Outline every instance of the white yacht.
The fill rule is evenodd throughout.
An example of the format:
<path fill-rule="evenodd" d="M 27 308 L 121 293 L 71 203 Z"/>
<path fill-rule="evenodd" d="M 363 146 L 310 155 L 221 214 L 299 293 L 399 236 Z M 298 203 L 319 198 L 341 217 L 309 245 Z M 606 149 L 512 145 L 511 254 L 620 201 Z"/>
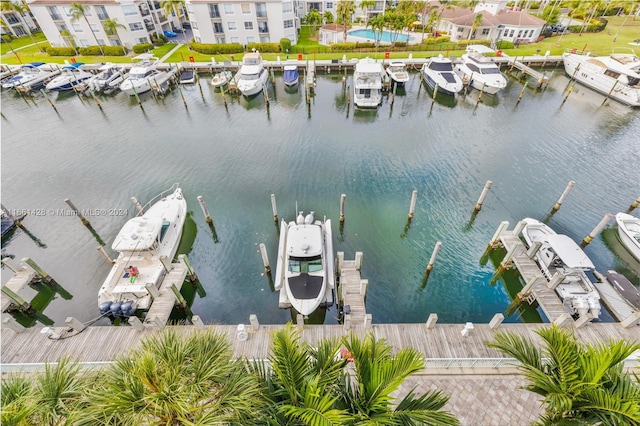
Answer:
<path fill-rule="evenodd" d="M 66 91 L 71 90 L 75 87 L 80 85 L 85 81 L 93 77 L 92 73 L 85 71 L 80 68 L 85 63 L 77 62 L 72 64 L 63 66 L 59 75 L 48 82 L 45 86 L 47 90 L 60 91 Z"/>
<path fill-rule="evenodd" d="M 117 317 L 126 317 L 135 315 L 137 311 L 148 310 L 153 299 L 147 287 L 159 288 L 166 274 L 166 269 L 162 262 L 164 260 L 171 262 L 175 255 L 180 241 L 187 212 L 187 205 L 180 188 L 175 184 L 172 188 L 158 195 L 145 206 L 145 213 L 127 221 L 113 242 L 112 249 L 120 253 L 98 293 L 98 306 L 102 314 Z"/>
<path fill-rule="evenodd" d="M 382 104 L 382 92 L 383 76 L 386 75 L 382 64 L 368 57 L 359 61 L 355 66 L 354 77 L 354 103 L 357 107 L 364 108 L 376 108 Z"/>
<path fill-rule="evenodd" d="M 19 87 L 30 88 L 34 86 L 41 85 L 47 80 L 59 73 L 59 70 L 51 71 L 43 69 L 44 62 L 32 62 L 32 63 L 21 65 L 18 70 L 18 73 L 10 77 L 2 82 L 2 88 L 9 89 Z"/>
<path fill-rule="evenodd" d="M 279 307 L 284 309 L 292 307 L 299 313 L 306 316 L 312 313 L 320 307 L 327 307 L 332 305 L 334 299 L 333 292 L 335 284 L 334 261 L 332 242 L 331 220 L 314 221 L 314 211 L 305 217 L 301 211 L 294 222 L 287 223 L 283 220 L 281 224 L 279 247 L 275 280 L 275 290 L 279 291 Z"/>
<path fill-rule="evenodd" d="M 423 65 L 421 71 L 425 80 L 429 86 L 442 93 L 449 95 L 453 95 L 461 91 L 463 87 L 462 79 L 454 72 L 453 64 L 451 60 L 441 54 L 436 57 L 427 58 L 426 62 Z"/>
<path fill-rule="evenodd" d="M 139 61 L 131 69 L 126 79 L 121 83 L 120 88 L 121 91 L 131 96 L 138 95 L 150 91 L 153 87 L 157 87 L 165 83 L 170 76 L 166 71 L 162 71 L 157 68 L 158 62 L 158 58 L 150 54 L 142 54 L 132 59 Z"/>
<path fill-rule="evenodd" d="M 571 52 L 563 53 L 563 60 L 566 73 L 580 83 L 594 90 L 604 94 L 624 104 L 635 107 L 640 107 L 640 58 L 632 51 L 628 53 L 613 53 L 608 56 L 601 56 L 593 57 L 588 54 L 580 54 Z"/>
<path fill-rule="evenodd" d="M 456 67 L 464 83 L 470 84 L 474 88 L 488 94 L 495 94 L 506 87 L 507 80 L 500 70 L 497 64 L 490 58 L 482 54 L 482 50 L 473 45 L 467 47 L 467 52 L 461 56 L 462 63 Z"/>
<path fill-rule="evenodd" d="M 390 78 L 392 83 L 398 86 L 402 86 L 409 81 L 409 74 L 406 68 L 406 64 L 402 61 L 399 61 L 391 61 L 389 65 L 386 69 L 386 73 L 388 74 Z"/>
<path fill-rule="evenodd" d="M 87 87 L 91 90 L 98 92 L 99 91 L 109 91 L 117 89 L 123 81 L 127 75 L 125 67 L 120 64 L 106 63 L 99 68 L 99 73 L 87 81 Z"/>
<path fill-rule="evenodd" d="M 257 52 L 253 52 L 251 53 L 247 53 L 243 58 L 243 63 L 235 77 L 238 90 L 245 96 L 248 97 L 255 95 L 261 92 L 268 79 L 268 72 L 265 70 L 261 55 Z"/>
<path fill-rule="evenodd" d="M 215 74 L 212 78 L 211 83 L 214 88 L 219 88 L 227 84 L 228 84 L 228 82 L 232 80 L 233 76 L 233 74 L 228 70 L 224 70 Z"/>
<path fill-rule="evenodd" d="M 617 224 L 619 238 L 624 246 L 633 256 L 636 259 L 640 262 L 640 218 L 624 213 L 617 213 L 615 217 Z"/>
<path fill-rule="evenodd" d="M 536 255 L 536 261 L 547 281 L 551 281 L 557 272 L 565 277 L 555 289 L 563 304 L 571 315 L 580 316 L 588 315 L 593 319 L 598 319 L 601 313 L 600 296 L 592 281 L 587 277 L 586 272 L 595 270 L 594 265 L 584 252 L 570 237 L 557 233 L 547 225 L 535 219 L 527 218 L 523 220 L 526 224 L 522 232 L 524 239 L 529 247 L 540 241 L 541 246 Z"/>

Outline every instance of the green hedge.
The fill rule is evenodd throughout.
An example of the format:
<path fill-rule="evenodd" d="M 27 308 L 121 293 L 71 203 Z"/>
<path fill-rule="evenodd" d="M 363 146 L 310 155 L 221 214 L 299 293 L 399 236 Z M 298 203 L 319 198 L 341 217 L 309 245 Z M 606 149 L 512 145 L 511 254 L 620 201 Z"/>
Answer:
<path fill-rule="evenodd" d="M 497 50 L 498 49 L 502 50 L 505 49 L 513 49 L 514 47 L 514 43 L 510 41 L 505 40 L 501 40 L 496 43 Z"/>
<path fill-rule="evenodd" d="M 465 48 L 465 50 L 468 45 L 479 45 L 490 46 L 491 44 L 491 40 L 459 40 L 456 44 L 457 44 L 457 46 Z"/>
<path fill-rule="evenodd" d="M 330 46 L 331 51 L 346 51 L 355 50 L 356 48 L 356 43 L 350 42 L 344 42 L 342 43 L 332 43 Z"/>
<path fill-rule="evenodd" d="M 291 49 L 291 40 L 288 38 L 284 38 L 280 39 L 280 51 L 282 52 L 286 52 Z"/>
<path fill-rule="evenodd" d="M 143 44 L 138 44 L 133 46 L 133 52 L 138 54 L 143 53 L 150 52 L 153 48 L 153 44 L 151 43 L 141 43 Z"/>
<path fill-rule="evenodd" d="M 46 49 L 46 53 L 51 56 L 74 56 L 77 54 L 74 48 L 70 47 L 49 47 Z"/>
<path fill-rule="evenodd" d="M 128 49 L 124 46 L 103 46 L 102 48 L 106 56 L 124 56 L 128 53 Z"/>
<path fill-rule="evenodd" d="M 280 45 L 276 43 L 251 43 L 247 45 L 246 49 L 248 53 L 254 49 L 257 51 L 265 53 L 276 53 L 280 52 Z"/>
<path fill-rule="evenodd" d="M 189 45 L 190 49 L 198 53 L 211 55 L 214 54 L 231 54 L 240 53 L 244 52 L 243 46 L 237 43 L 221 44 L 205 44 L 193 42 Z"/>
<path fill-rule="evenodd" d="M 99 46 L 90 46 L 86 47 L 80 47 L 78 50 L 79 54 L 85 56 L 102 56 L 102 53 Z"/>

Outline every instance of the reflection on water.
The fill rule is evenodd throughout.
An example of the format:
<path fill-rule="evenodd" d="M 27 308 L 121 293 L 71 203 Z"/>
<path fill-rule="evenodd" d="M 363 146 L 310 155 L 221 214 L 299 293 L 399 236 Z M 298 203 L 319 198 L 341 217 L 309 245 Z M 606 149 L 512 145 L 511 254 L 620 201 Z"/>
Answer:
<path fill-rule="evenodd" d="M 291 321 L 291 313 L 278 309 L 278 298 L 264 273 L 258 245 L 265 243 L 272 264 L 277 257 L 278 239 L 269 195 L 276 194 L 280 219 L 294 220 L 296 201 L 338 222 L 340 194 L 346 194 L 346 221 L 334 238 L 334 248 L 351 260 L 357 250 L 364 253 L 362 277 L 370 281 L 366 307 L 375 322 L 425 322 L 430 313 L 437 313 L 440 322 L 486 322 L 510 306 L 517 280 L 506 275 L 503 285 L 489 285 L 495 268 L 477 263 L 501 220 L 514 224 L 524 217 L 544 218 L 570 179 L 577 183 L 560 210 L 548 220 L 550 226 L 580 242 L 608 211 L 624 211 L 637 196 L 638 165 L 637 136 L 640 132 L 640 118 L 638 112 L 611 102 L 601 107 L 603 96 L 583 91 L 573 94 L 562 104 L 567 77 L 556 74 L 546 91 L 528 90 L 515 108 L 523 84 L 511 80 L 506 89 L 477 103 L 478 91 L 455 97 L 436 96 L 420 82 L 419 73 L 413 72 L 403 95 L 386 96 L 380 109 L 369 111 L 353 110 L 351 73 L 343 83 L 343 73 L 318 71 L 316 91 L 307 106 L 303 86 L 293 93 L 286 91 L 279 75 L 269 87 L 269 109 L 261 94 L 251 98 L 224 96 L 203 79 L 202 94 L 197 86 L 173 92 L 160 99 L 144 93 L 141 109 L 135 98 L 119 94 L 101 97 L 102 112 L 92 99 L 81 100 L 74 94 L 51 97 L 59 113 L 55 113 L 41 93 L 28 100 L 13 92 L 2 91 L 2 140 L 1 175 L 3 204 L 10 209 L 43 209 L 54 213 L 25 220 L 30 234 L 45 244 L 39 245 L 24 232 L 17 232 L 2 247 L 18 258 L 30 256 L 75 295 L 72 303 L 57 297 L 48 304 L 45 315 L 60 325 L 68 315 L 87 321 L 97 316 L 96 295 L 110 268 L 96 250 L 97 240 L 73 217 L 54 214 L 69 196 L 80 209 L 129 208 L 129 216 L 91 216 L 91 224 L 109 248 L 112 240 L 135 210 L 129 198 L 149 199 L 173 182 L 180 182 L 190 210 L 180 251 L 188 254 L 206 296 L 185 284 L 193 299 L 191 310 L 207 323 L 245 324 L 253 313 L 263 324 Z M 600 271 L 623 268 L 633 272 L 600 238 L 584 249 Z M 475 203 L 486 180 L 494 182 L 481 212 L 470 221 Z M 437 240 L 443 244 L 426 286 L 421 288 L 425 268 Z M 209 228 L 198 205 L 196 196 L 203 195 L 216 226 Z M 418 191 L 415 217 L 404 233 L 412 190 Z M 517 311 L 505 321 L 538 321 L 533 315 Z M 335 307 L 324 314 L 324 322 L 337 321 Z M 9 280 L 3 269 L 2 282 Z"/>

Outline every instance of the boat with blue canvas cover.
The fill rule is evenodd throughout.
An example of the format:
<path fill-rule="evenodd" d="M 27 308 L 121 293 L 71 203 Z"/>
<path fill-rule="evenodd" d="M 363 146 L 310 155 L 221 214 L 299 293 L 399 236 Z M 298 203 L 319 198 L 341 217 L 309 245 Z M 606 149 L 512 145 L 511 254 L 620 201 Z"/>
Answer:
<path fill-rule="evenodd" d="M 79 68 L 85 63 L 79 62 L 63 66 L 60 75 L 51 80 L 46 86 L 46 90 L 59 91 L 66 91 L 71 90 L 85 81 L 93 77 L 94 75 Z"/>
<path fill-rule="evenodd" d="M 298 84 L 299 78 L 299 73 L 298 69 L 296 65 L 285 65 L 284 68 L 283 79 L 285 86 L 292 87 Z"/>
<path fill-rule="evenodd" d="M 20 66 L 18 73 L 12 76 L 2 82 L 2 88 L 9 89 L 20 87 L 29 88 L 42 84 L 47 80 L 58 74 L 59 70 L 51 71 L 43 69 L 44 62 L 34 62 Z"/>

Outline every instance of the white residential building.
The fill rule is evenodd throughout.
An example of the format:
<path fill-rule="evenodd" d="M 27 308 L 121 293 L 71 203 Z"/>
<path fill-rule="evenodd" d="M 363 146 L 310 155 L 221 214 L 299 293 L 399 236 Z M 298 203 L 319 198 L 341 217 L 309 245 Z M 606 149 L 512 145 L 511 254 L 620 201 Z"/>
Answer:
<path fill-rule="evenodd" d="M 244 45 L 252 43 L 278 43 L 283 37 L 291 40 L 292 44 L 296 44 L 298 37 L 297 27 L 299 26 L 295 13 L 294 2 L 290 0 L 267 0 L 257 1 L 235 0 L 220 1 L 206 0 L 186 0 L 186 6 L 195 41 L 208 44 L 238 43 Z"/>
<path fill-rule="evenodd" d="M 2 21 L 6 24 L 6 28 L 3 24 L 1 31 L 2 34 L 9 33 L 16 37 L 27 35 L 30 31 L 32 32 L 37 29 L 37 25 L 29 13 L 19 13 L 14 11 L 8 12 L 2 11 L 1 16 Z"/>
<path fill-rule="evenodd" d="M 130 48 L 136 44 L 150 42 L 153 34 L 179 27 L 178 17 L 174 16 L 174 12 L 167 16 L 158 1 L 136 0 L 76 0 L 87 7 L 86 17 L 90 25 L 82 18 L 73 21 L 70 7 L 74 0 L 32 0 L 28 5 L 52 47 L 71 46 L 71 36 L 76 46 L 83 47 L 97 44 L 114 46 L 122 44 Z M 118 36 L 108 36 L 102 23 L 107 19 L 114 20 L 123 27 L 117 29 Z M 64 37 L 61 31 L 68 31 L 70 36 Z"/>

